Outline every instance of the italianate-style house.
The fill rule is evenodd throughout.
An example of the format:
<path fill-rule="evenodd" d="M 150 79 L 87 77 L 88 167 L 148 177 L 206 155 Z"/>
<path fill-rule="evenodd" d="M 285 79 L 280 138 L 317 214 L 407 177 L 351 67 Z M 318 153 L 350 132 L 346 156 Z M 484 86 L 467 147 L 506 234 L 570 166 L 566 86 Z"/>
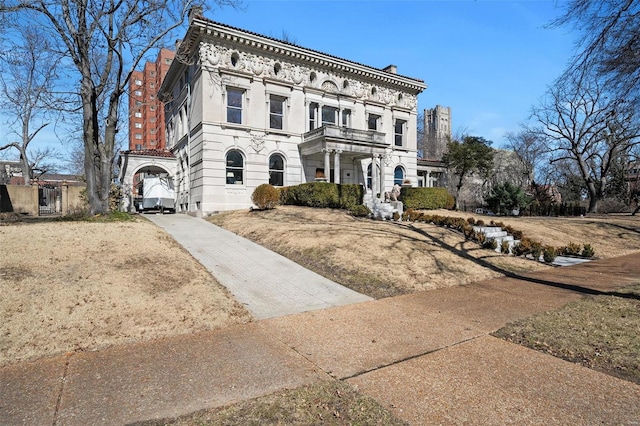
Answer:
<path fill-rule="evenodd" d="M 318 181 L 367 185 L 369 202 L 392 189 L 394 183 L 417 185 L 417 95 L 427 87 L 422 81 L 397 74 L 395 66 L 378 69 L 208 20 L 196 12 L 191 15 L 187 33 L 177 46 L 176 54 L 158 94 L 165 103 L 166 147 L 173 153 L 174 169 L 166 167 L 175 184 L 177 210 L 204 215 L 217 211 L 247 208 L 252 205 L 251 196 L 255 188 L 265 182 L 280 187 Z"/>

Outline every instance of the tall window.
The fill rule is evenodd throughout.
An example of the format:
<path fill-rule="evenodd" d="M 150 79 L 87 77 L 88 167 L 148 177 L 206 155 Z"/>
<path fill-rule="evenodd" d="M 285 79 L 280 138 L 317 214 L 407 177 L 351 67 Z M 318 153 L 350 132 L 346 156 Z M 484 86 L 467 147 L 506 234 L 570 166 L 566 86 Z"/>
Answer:
<path fill-rule="evenodd" d="M 406 122 L 405 120 L 396 119 L 395 121 L 394 130 L 394 136 L 395 146 L 403 146 L 404 144 L 404 134 Z"/>
<path fill-rule="evenodd" d="M 242 124 L 242 116 L 243 96 L 244 92 L 242 89 L 232 88 L 227 88 L 227 122 L 231 123 Z"/>
<path fill-rule="evenodd" d="M 378 130 L 379 124 L 379 123 L 381 116 L 379 115 L 373 114 L 369 114 L 368 119 L 368 129 L 371 130 Z"/>
<path fill-rule="evenodd" d="M 227 153 L 226 160 L 226 184 L 243 184 L 244 159 L 242 153 L 237 150 L 231 150 Z"/>
<path fill-rule="evenodd" d="M 309 106 L 309 130 L 314 130 L 316 127 L 316 118 L 317 113 L 318 105 L 317 103 L 310 103 Z"/>
<path fill-rule="evenodd" d="M 285 98 L 278 96 L 270 95 L 269 104 L 269 114 L 270 123 L 269 125 L 271 129 L 284 129 L 284 114 Z"/>
<path fill-rule="evenodd" d="M 343 109 L 345 110 L 342 110 L 342 121 L 341 125 L 344 127 L 351 127 L 351 110 L 347 109 Z"/>
<path fill-rule="evenodd" d="M 272 154 L 269 159 L 269 184 L 273 186 L 284 186 L 284 159 L 282 155 L 278 154 Z"/>
<path fill-rule="evenodd" d="M 397 166 L 394 170 L 394 184 L 402 185 L 402 184 L 404 180 L 404 170 L 401 166 Z"/>
<path fill-rule="evenodd" d="M 322 125 L 325 125 L 330 124 L 335 125 L 337 122 L 337 117 L 338 109 L 334 107 L 327 106 L 323 106 L 322 109 Z"/>

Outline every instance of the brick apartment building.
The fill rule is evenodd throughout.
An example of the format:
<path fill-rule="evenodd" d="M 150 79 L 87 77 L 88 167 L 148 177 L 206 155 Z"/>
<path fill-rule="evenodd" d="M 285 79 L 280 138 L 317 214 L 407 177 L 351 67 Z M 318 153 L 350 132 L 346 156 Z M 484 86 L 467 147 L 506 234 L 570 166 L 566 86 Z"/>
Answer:
<path fill-rule="evenodd" d="M 164 111 L 163 104 L 158 100 L 157 93 L 176 53 L 168 49 L 161 49 L 155 62 L 146 62 L 143 71 L 134 71 L 129 84 L 129 151 L 166 150 Z"/>

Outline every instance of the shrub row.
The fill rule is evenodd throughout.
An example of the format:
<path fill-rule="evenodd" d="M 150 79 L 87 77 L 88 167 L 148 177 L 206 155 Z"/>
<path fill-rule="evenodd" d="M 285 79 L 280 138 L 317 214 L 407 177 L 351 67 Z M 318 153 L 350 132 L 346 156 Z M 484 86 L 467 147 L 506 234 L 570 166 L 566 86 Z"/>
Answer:
<path fill-rule="evenodd" d="M 587 208 L 578 203 L 567 203 L 542 205 L 534 201 L 527 209 L 522 211 L 523 214 L 526 213 L 531 216 L 579 216 L 587 214 Z"/>
<path fill-rule="evenodd" d="M 446 188 L 434 187 L 435 188 L 417 187 L 403 187 L 401 190 L 400 199 L 406 208 L 417 209 L 452 209 L 455 205 L 455 199 L 448 192 Z"/>
<path fill-rule="evenodd" d="M 522 231 L 517 230 L 512 227 L 501 222 L 490 221 L 489 226 L 493 226 L 500 227 L 521 242 L 512 248 L 512 253 L 516 256 L 522 256 L 531 255 L 536 261 L 542 256 L 543 260 L 548 263 L 552 263 L 558 255 L 571 255 L 589 258 L 595 255 L 593 247 L 589 244 L 580 245 L 572 243 L 565 247 L 561 247 L 545 246 L 541 243 L 524 236 Z M 476 220 L 472 217 L 465 219 L 457 217 L 452 217 L 426 214 L 409 208 L 402 216 L 402 220 L 417 222 L 431 223 L 437 226 L 446 227 L 460 232 L 468 239 L 476 242 L 483 247 L 494 250 L 498 248 L 497 243 L 494 239 L 488 240 L 483 232 L 475 232 L 473 226 L 484 226 L 483 220 Z M 503 242 L 500 247 L 501 252 L 505 254 L 509 254 L 509 243 Z"/>
<path fill-rule="evenodd" d="M 349 209 L 355 206 L 363 204 L 364 189 L 361 185 L 355 184 L 339 184 L 324 182 L 312 182 L 293 186 L 281 188 L 279 200 L 282 205 L 293 205 L 326 208 L 340 208 Z"/>

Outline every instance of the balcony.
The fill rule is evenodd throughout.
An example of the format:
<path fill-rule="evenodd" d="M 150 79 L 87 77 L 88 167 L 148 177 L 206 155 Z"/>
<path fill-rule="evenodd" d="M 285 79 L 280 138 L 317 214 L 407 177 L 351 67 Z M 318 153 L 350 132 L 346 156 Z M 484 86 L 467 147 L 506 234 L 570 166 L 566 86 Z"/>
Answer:
<path fill-rule="evenodd" d="M 385 140 L 385 133 L 369 130 L 362 130 L 336 126 L 337 125 L 326 125 L 308 132 L 303 135 L 303 143 L 310 142 L 320 139 L 329 141 L 369 145 L 373 145 L 379 147 L 384 147 L 389 145 Z"/>

